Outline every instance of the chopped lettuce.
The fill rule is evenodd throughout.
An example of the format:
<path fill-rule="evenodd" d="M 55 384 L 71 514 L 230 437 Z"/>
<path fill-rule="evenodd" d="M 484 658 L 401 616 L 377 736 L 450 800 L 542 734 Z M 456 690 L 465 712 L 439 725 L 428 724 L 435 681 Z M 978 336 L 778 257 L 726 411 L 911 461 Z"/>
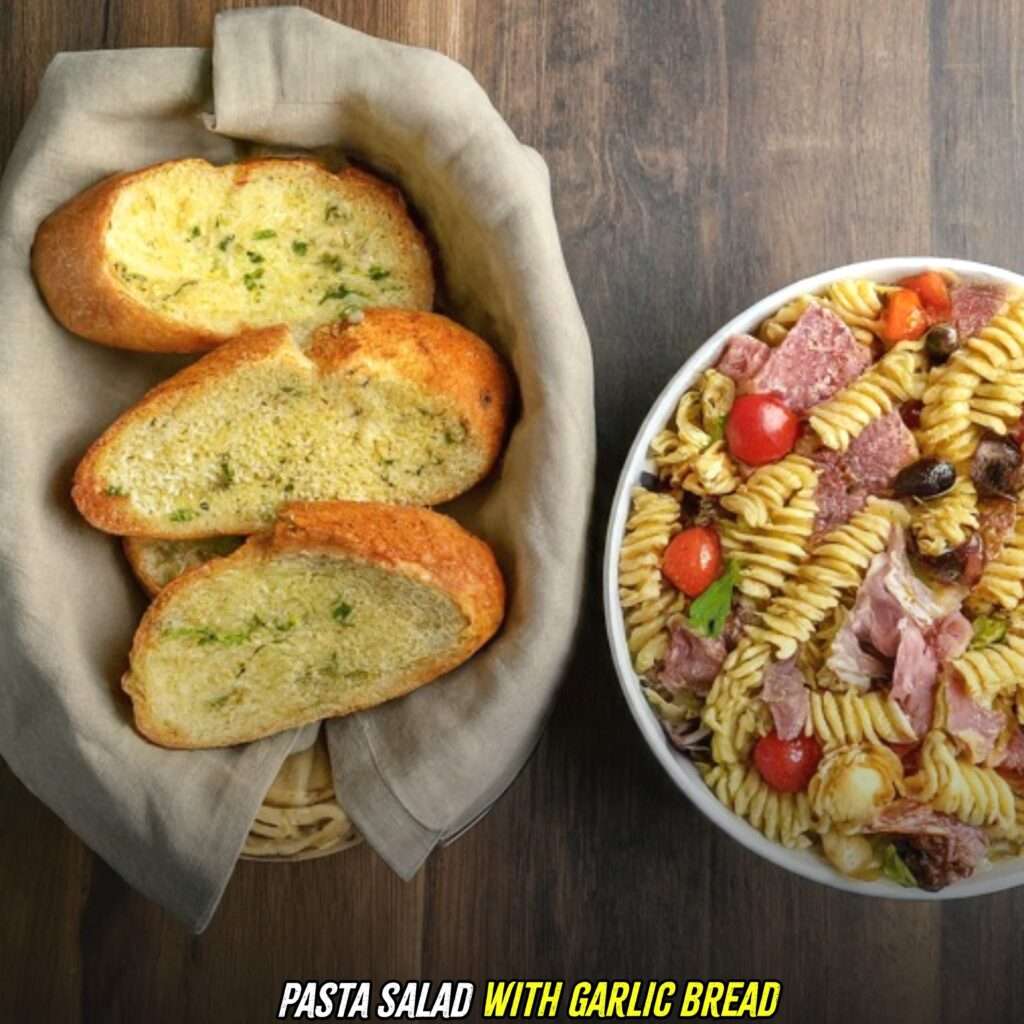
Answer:
<path fill-rule="evenodd" d="M 910 870 L 899 854 L 894 844 L 890 843 L 884 847 L 882 862 L 882 872 L 885 877 L 902 886 L 916 888 L 917 882 Z"/>
<path fill-rule="evenodd" d="M 1007 622 L 1002 619 L 981 615 L 972 621 L 973 636 L 969 646 L 973 650 L 979 650 L 1001 641 L 1005 638 L 1007 631 Z"/>

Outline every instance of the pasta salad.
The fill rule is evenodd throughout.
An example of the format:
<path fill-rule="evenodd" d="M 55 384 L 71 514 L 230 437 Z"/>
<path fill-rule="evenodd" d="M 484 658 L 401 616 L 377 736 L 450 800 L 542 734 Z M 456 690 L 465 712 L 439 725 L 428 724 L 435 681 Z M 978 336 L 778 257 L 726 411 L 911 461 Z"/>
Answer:
<path fill-rule="evenodd" d="M 1024 840 L 1024 472 L 1024 298 L 1005 288 L 927 270 L 893 284 L 861 279 L 834 282 L 822 293 L 795 298 L 749 334 L 729 337 L 718 359 L 682 396 L 673 418 L 651 443 L 647 471 L 634 488 L 619 563 L 619 593 L 632 667 L 671 744 L 693 760 L 717 799 L 773 840 L 793 848 L 814 848 L 844 875 L 936 890 L 971 875 L 988 860 L 1020 853 Z"/>

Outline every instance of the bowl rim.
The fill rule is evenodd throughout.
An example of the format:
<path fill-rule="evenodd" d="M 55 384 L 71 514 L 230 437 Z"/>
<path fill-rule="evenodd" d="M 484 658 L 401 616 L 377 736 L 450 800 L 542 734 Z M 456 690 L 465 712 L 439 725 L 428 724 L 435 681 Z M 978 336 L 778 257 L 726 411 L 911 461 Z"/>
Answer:
<path fill-rule="evenodd" d="M 618 598 L 618 562 L 630 505 L 630 492 L 644 468 L 652 438 L 669 420 L 682 394 L 719 355 L 729 336 L 749 331 L 788 302 L 804 293 L 817 293 L 832 282 L 846 278 L 866 278 L 888 282 L 928 269 L 948 270 L 977 282 L 1009 284 L 1024 289 L 1024 276 L 996 266 L 969 260 L 941 257 L 921 256 L 877 258 L 839 266 L 800 279 L 775 291 L 744 309 L 698 346 L 666 383 L 637 430 L 619 476 L 608 518 L 603 561 L 602 589 L 607 636 L 621 692 L 645 743 L 676 786 L 712 822 L 747 849 L 779 867 L 814 882 L 866 897 L 931 902 L 987 895 L 1024 884 L 1024 856 L 990 864 L 970 878 L 933 893 L 899 886 L 889 880 L 862 881 L 844 876 L 811 850 L 792 850 L 769 839 L 720 802 L 704 782 L 693 763 L 670 745 L 658 720 L 643 695 L 627 648 L 625 626 Z"/>

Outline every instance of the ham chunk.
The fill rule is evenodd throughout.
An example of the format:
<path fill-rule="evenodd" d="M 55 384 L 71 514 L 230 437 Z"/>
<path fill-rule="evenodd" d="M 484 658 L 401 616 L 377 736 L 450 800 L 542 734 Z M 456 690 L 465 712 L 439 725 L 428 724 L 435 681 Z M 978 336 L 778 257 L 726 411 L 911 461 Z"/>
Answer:
<path fill-rule="evenodd" d="M 938 666 L 936 655 L 919 626 L 911 618 L 907 617 L 900 620 L 897 632 L 899 639 L 896 652 L 890 695 L 903 709 L 916 735 L 920 738 L 929 729 L 933 716 Z"/>
<path fill-rule="evenodd" d="M 731 378 L 738 385 L 745 383 L 757 374 L 769 357 L 771 350 L 765 343 L 748 334 L 737 334 L 729 338 L 715 368 L 722 374 Z"/>
<path fill-rule="evenodd" d="M 983 707 L 970 696 L 961 678 L 955 672 L 946 680 L 947 730 L 967 747 L 974 763 L 984 762 L 991 756 L 1004 727 L 1005 719 L 1003 712 Z"/>
<path fill-rule="evenodd" d="M 868 691 L 874 679 L 888 679 L 891 673 L 891 666 L 883 660 L 863 647 L 849 620 L 846 620 L 833 640 L 826 665 L 841 680 L 854 689 L 861 691 Z"/>
<path fill-rule="evenodd" d="M 856 341 L 851 331 L 835 313 L 813 303 L 804 312 L 779 346 L 773 350 L 752 380 L 752 390 L 762 393 L 775 393 L 795 412 L 804 413 L 815 405 L 832 397 L 836 392 L 850 383 L 866 369 L 872 359 L 869 349 Z"/>
<path fill-rule="evenodd" d="M 937 595 L 914 574 L 907 557 L 903 530 L 897 527 L 893 530 L 887 550 L 874 557 L 862 584 L 849 619 L 842 629 L 851 631 L 866 653 L 893 660 L 890 694 L 907 715 L 916 734 L 921 737 L 931 725 L 940 661 L 947 661 L 962 654 L 971 638 L 971 625 L 958 609 L 959 595 L 954 589 Z M 850 638 L 843 636 L 848 661 L 860 669 L 860 661 L 851 657 Z M 849 683 L 857 685 L 863 675 L 852 671 Z"/>
<path fill-rule="evenodd" d="M 688 689 L 702 696 L 707 694 L 726 657 L 726 646 L 722 638 L 710 638 L 694 632 L 682 625 L 675 625 L 671 628 L 668 648 L 662 665 L 656 676 L 657 681 L 670 691 Z"/>
<path fill-rule="evenodd" d="M 998 313 L 1005 301 L 1006 296 L 1005 289 L 999 286 L 960 285 L 953 288 L 950 295 L 952 307 L 951 319 L 961 338 L 965 339 L 974 335 L 979 331 Z"/>
<path fill-rule="evenodd" d="M 997 766 L 1000 770 L 1017 776 L 1024 775 L 1024 732 L 1018 724 L 1014 723 L 1013 732 L 998 760 Z"/>
<path fill-rule="evenodd" d="M 795 656 L 785 660 L 772 663 L 764 672 L 761 697 L 768 706 L 772 715 L 777 735 L 784 740 L 792 740 L 802 735 L 809 711 L 809 698 L 802 673 L 798 667 Z"/>
<path fill-rule="evenodd" d="M 897 847 L 901 857 L 921 887 L 930 891 L 937 891 L 956 881 L 970 877 L 987 852 L 988 842 L 983 832 L 952 817 L 935 811 L 925 805 L 904 798 L 882 809 L 868 831 L 901 837 Z"/>

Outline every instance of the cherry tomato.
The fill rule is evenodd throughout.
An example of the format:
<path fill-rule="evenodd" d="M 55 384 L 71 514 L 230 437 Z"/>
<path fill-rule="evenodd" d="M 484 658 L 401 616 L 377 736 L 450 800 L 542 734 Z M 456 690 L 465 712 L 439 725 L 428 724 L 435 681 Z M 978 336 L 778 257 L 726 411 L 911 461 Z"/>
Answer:
<path fill-rule="evenodd" d="M 924 309 L 933 322 L 945 319 L 949 316 L 952 306 L 947 284 L 942 275 L 934 271 L 928 271 L 907 278 L 899 282 L 902 288 L 913 290 L 920 298 Z"/>
<path fill-rule="evenodd" d="M 791 740 L 782 740 L 773 732 L 761 738 L 755 746 L 753 756 L 756 767 L 767 785 L 778 792 L 794 793 L 805 789 L 814 773 L 822 756 L 822 749 L 815 737 L 801 736 Z"/>
<path fill-rule="evenodd" d="M 911 340 L 919 338 L 928 327 L 929 322 L 920 297 L 916 292 L 904 287 L 898 291 L 890 294 L 882 314 L 882 339 L 890 347 L 903 340 Z"/>
<path fill-rule="evenodd" d="M 799 418 L 778 398 L 772 395 L 743 395 L 736 398 L 726 422 L 725 435 L 730 454 L 751 465 L 761 465 L 781 459 L 793 449 L 799 429 Z"/>
<path fill-rule="evenodd" d="M 713 528 L 697 526 L 687 529 L 678 534 L 669 544 L 663 556 L 662 570 L 667 579 L 678 589 L 691 598 L 698 596 L 721 574 L 722 568 L 721 548 L 717 532 Z"/>

